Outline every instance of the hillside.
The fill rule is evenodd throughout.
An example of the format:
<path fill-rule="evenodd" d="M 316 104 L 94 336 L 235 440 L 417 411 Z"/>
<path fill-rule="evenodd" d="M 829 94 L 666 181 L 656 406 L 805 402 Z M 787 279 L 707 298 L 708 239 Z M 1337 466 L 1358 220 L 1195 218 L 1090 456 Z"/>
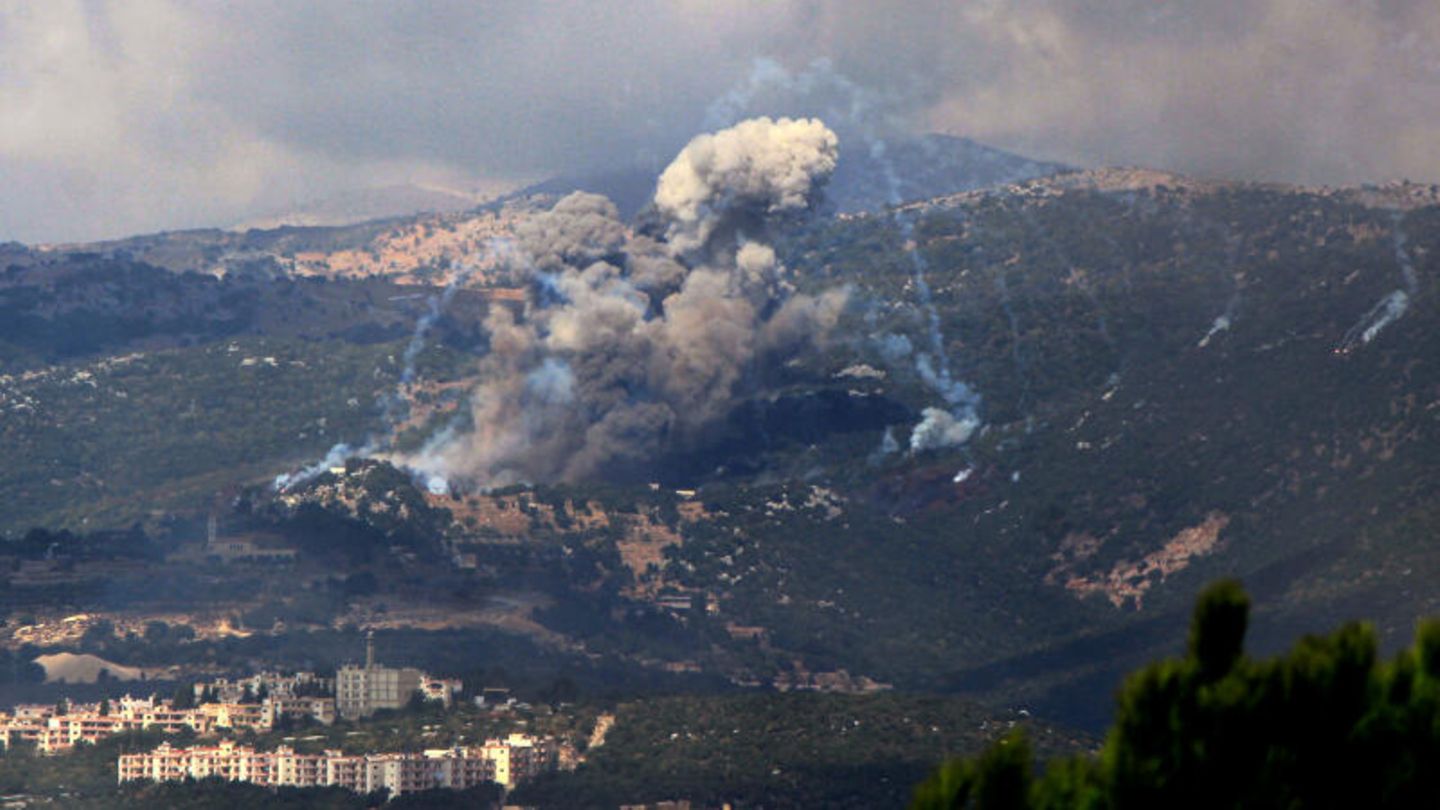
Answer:
<path fill-rule="evenodd" d="M 962 450 L 881 455 L 884 430 L 901 437 L 933 397 L 910 357 L 896 357 L 890 334 L 924 346 L 928 319 L 894 218 L 877 215 L 818 225 L 786 246 L 798 280 L 818 287 L 844 281 L 861 291 L 845 341 L 736 414 L 734 427 L 686 465 L 659 460 L 655 474 L 671 487 L 700 490 L 696 497 L 623 489 L 599 496 L 565 488 L 536 491 L 532 507 L 436 502 L 458 515 L 453 538 L 501 581 L 517 581 L 516 551 L 558 542 L 572 561 L 556 607 L 539 617 L 548 627 L 597 649 L 627 650 L 645 626 L 650 654 L 743 681 L 959 689 L 1030 701 L 1081 723 L 1100 723 L 1119 670 L 1177 644 L 1185 604 L 1199 584 L 1220 574 L 1241 574 L 1260 601 L 1256 645 L 1268 649 L 1347 614 L 1369 615 L 1393 644 L 1440 596 L 1422 573 L 1435 565 L 1428 539 L 1435 532 L 1437 381 L 1433 290 L 1440 210 L 1372 208 L 1354 193 L 1208 183 L 1122 171 L 948 199 L 907 210 L 952 368 L 981 392 L 987 430 Z M 662 634 L 649 618 L 597 623 L 592 617 L 625 603 L 701 605 Z M 666 529 L 645 544 L 609 526 L 642 503 Z M 612 505 L 602 526 L 583 521 L 595 497 Z M 1383 324 L 1397 288 L 1411 302 L 1399 317 Z M 558 526 L 547 510 L 564 508 L 574 526 Z"/>
<path fill-rule="evenodd" d="M 380 277 L 402 284 L 449 284 L 465 270 L 478 274 L 477 283 L 484 280 L 483 271 L 493 265 L 494 259 L 485 248 L 493 239 L 510 237 L 517 217 L 527 210 L 524 204 L 495 211 L 422 214 L 333 226 L 279 226 L 266 229 L 232 230 L 209 229 L 166 232 L 90 244 L 46 246 L 33 250 L 31 261 L 55 255 L 61 261 L 92 259 L 139 262 L 179 273 L 190 272 L 221 277 L 289 278 L 362 279 Z"/>
<path fill-rule="evenodd" d="M 496 243 L 514 238 L 516 225 L 571 191 L 582 190 L 610 197 L 628 220 L 648 205 L 654 192 L 657 166 L 635 166 L 582 175 L 553 177 L 481 204 L 478 198 L 411 186 L 379 188 L 344 194 L 297 211 L 259 218 L 234 228 L 175 231 L 86 244 L 45 246 L 34 249 L 0 245 L 0 267 L 99 259 L 143 263 L 172 271 L 259 279 L 290 278 L 363 279 L 379 277 L 400 284 L 448 284 L 462 277 L 469 286 L 484 286 L 496 263 Z M 860 149 L 843 154 L 827 192 L 827 206 L 844 213 L 876 210 L 898 200 L 916 200 L 1046 176 L 1066 169 L 1061 165 L 1029 159 L 960 138 L 930 135 L 892 140 L 883 160 Z"/>
<path fill-rule="evenodd" d="M 1035 723 L 1013 712 L 994 712 L 954 699 L 885 695 L 860 698 L 818 695 L 752 696 L 717 698 L 676 698 L 620 704 L 614 715 L 615 725 L 575 772 L 556 774 L 517 790 L 517 801 L 546 808 L 613 807 L 624 802 L 688 799 L 707 807 L 729 801 L 744 807 L 803 808 L 807 807 L 862 808 L 904 806 L 928 754 L 974 750 L 1019 724 L 1028 729 L 1042 750 L 1070 753 L 1094 745 L 1084 735 Z"/>
<path fill-rule="evenodd" d="M 1414 619 L 1440 605 L 1432 542 L 1440 520 L 1440 474 L 1435 465 L 1440 396 L 1435 298 L 1440 210 L 1420 187 L 1335 190 L 1204 182 L 1132 169 L 1076 173 L 914 203 L 897 210 L 821 219 L 787 233 L 777 246 L 792 284 L 809 291 L 851 285 L 838 340 L 767 375 L 701 445 L 676 446 L 627 478 L 493 492 L 427 493 L 394 470 L 362 498 L 334 475 L 273 501 L 260 483 L 384 425 L 368 402 L 394 386 L 408 310 L 396 301 L 389 341 L 365 342 L 348 330 L 386 310 L 337 305 L 315 330 L 276 297 L 232 352 L 229 333 L 184 335 L 135 363 L 173 372 L 120 383 L 122 361 L 81 359 L 7 379 L 7 396 L 46 415 L 5 422 L 6 456 L 29 459 L 3 481 L 11 532 L 32 525 L 126 525 L 145 509 L 202 515 L 215 491 L 245 482 L 256 486 L 247 517 L 295 537 L 324 513 L 337 521 L 302 551 L 319 562 L 358 525 L 390 607 L 412 599 L 448 564 L 447 588 L 515 597 L 531 608 L 495 621 L 551 651 L 605 661 L 606 673 L 703 674 L 731 683 L 857 691 L 887 688 L 968 691 L 1098 728 L 1119 672 L 1178 645 L 1187 603 L 1200 584 L 1223 573 L 1241 576 L 1258 602 L 1254 644 L 1267 650 L 1353 614 L 1374 618 L 1387 644 L 1407 638 Z M 463 402 L 484 344 L 484 295 L 448 311 L 419 379 L 431 388 L 408 390 L 412 447 L 437 431 Z M 978 391 L 983 430 L 961 447 L 904 451 L 923 409 L 945 404 L 917 355 L 939 344 L 952 375 Z M 194 400 L 210 428 L 143 414 L 185 414 Z M 318 615 L 317 621 L 352 609 L 338 592 Z M 391 573 L 379 561 L 393 553 L 422 556 Z M 20 344 L 19 367 L 50 350 Z M 188 320 L 216 327 L 201 305 Z M 342 283 L 337 304 L 363 289 Z M 108 467 L 86 460 L 103 447 Z"/>

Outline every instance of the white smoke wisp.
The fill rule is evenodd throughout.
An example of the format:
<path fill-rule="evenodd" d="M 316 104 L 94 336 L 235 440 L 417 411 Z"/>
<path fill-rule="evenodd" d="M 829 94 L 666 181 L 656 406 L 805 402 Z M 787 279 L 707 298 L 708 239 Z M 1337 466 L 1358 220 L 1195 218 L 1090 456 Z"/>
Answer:
<path fill-rule="evenodd" d="M 1403 228 L 1402 217 L 1397 213 L 1394 218 L 1392 230 L 1392 243 L 1396 259 L 1402 273 L 1402 278 L 1409 294 L 1414 297 L 1418 290 L 1418 277 L 1408 250 L 1408 238 Z"/>
<path fill-rule="evenodd" d="M 965 382 L 952 377 L 939 317 L 927 279 L 928 264 L 917 247 L 907 252 L 911 266 L 913 286 L 925 315 L 930 346 L 929 351 L 916 353 L 915 366 L 918 375 L 949 405 L 948 424 L 939 429 L 931 412 L 944 413 L 934 408 L 926 408 L 911 435 L 911 447 L 914 452 L 964 445 L 979 425 L 980 395 Z M 894 220 L 906 244 L 913 244 L 914 223 L 897 208 L 892 208 Z M 892 198 L 898 202 L 899 181 L 889 163 L 883 160 L 883 149 L 876 151 L 878 163 L 885 167 Z"/>
<path fill-rule="evenodd" d="M 1403 316 L 1408 309 L 1410 297 L 1404 290 L 1395 290 L 1380 300 L 1353 326 L 1347 331 L 1336 350 L 1337 354 L 1349 354 L 1361 346 L 1369 344 L 1387 327 Z"/>
<path fill-rule="evenodd" d="M 429 334 L 459 290 L 479 268 L 479 263 L 471 263 L 462 268 L 441 291 L 428 297 L 425 311 L 418 320 L 401 358 L 401 371 L 395 388 L 378 398 L 383 426 L 380 434 L 370 434 L 361 444 L 336 443 L 322 460 L 298 470 L 276 476 L 272 483 L 274 491 L 285 491 L 343 464 L 351 458 L 370 456 L 384 451 L 398 426 L 404 420 L 408 407 L 407 388 L 415 381 L 419 356 L 427 344 Z M 491 238 L 484 248 L 487 254 L 504 255 L 512 250 L 505 240 Z"/>
<path fill-rule="evenodd" d="M 1244 273 L 1237 270 L 1237 263 L 1244 244 L 1242 237 L 1236 234 L 1229 223 L 1216 223 L 1220 230 L 1225 246 L 1224 277 L 1233 285 L 1233 289 L 1221 314 L 1215 317 L 1207 331 L 1196 344 L 1196 348 L 1207 348 L 1220 333 L 1230 330 L 1238 318 L 1244 285 Z M 1133 212 L 1135 201 L 1130 201 Z"/>
<path fill-rule="evenodd" d="M 884 432 L 880 443 L 867 457 L 867 464 L 873 467 L 882 464 L 890 456 L 900 452 L 901 446 L 895 435 L 893 427 L 887 426 Z"/>
<path fill-rule="evenodd" d="M 1419 289 L 1418 277 L 1407 248 L 1407 237 L 1402 227 L 1401 216 L 1397 213 L 1392 224 L 1392 243 L 1397 264 L 1400 268 L 1405 289 L 1397 289 L 1389 293 L 1373 306 L 1359 321 L 1348 330 L 1335 350 L 1337 354 L 1348 354 L 1376 339 L 1384 329 L 1402 317 L 1408 310 L 1411 301 Z"/>
<path fill-rule="evenodd" d="M 361 446 L 352 446 L 346 443 L 340 443 L 333 446 L 321 460 L 295 471 L 278 475 L 273 479 L 272 489 L 282 492 L 322 474 L 333 468 L 341 466 L 351 458 L 372 452 L 375 448 L 368 442 Z"/>
<path fill-rule="evenodd" d="M 402 357 L 402 369 L 395 390 L 383 398 L 382 404 L 384 427 L 387 432 L 393 432 L 397 424 L 405 419 L 403 413 L 407 408 L 406 388 L 415 381 L 419 356 L 427 344 L 429 333 L 442 316 L 460 288 L 464 286 L 478 269 L 478 264 L 471 263 L 460 269 L 441 292 L 431 295 L 427 300 L 426 311 L 418 320 Z M 486 253 L 496 254 L 505 251 L 504 240 L 494 238 L 487 240 Z"/>
<path fill-rule="evenodd" d="M 759 118 L 692 140 L 661 176 L 654 204 L 664 227 L 663 239 L 629 233 L 608 201 L 589 194 L 572 194 L 518 232 L 519 255 L 507 258 L 512 270 L 529 278 L 532 294 L 522 313 L 496 307 L 486 319 L 491 351 L 481 360 L 480 383 L 470 392 L 470 428 L 396 459 L 428 481 L 457 481 L 483 488 L 522 482 L 573 481 L 635 470 L 665 451 L 692 446 L 726 417 L 757 375 L 824 343 L 848 303 L 844 288 L 813 295 L 796 293 L 767 238 L 776 219 L 807 211 L 834 167 L 839 143 L 821 121 Z"/>
<path fill-rule="evenodd" d="M 913 429 L 910 440 L 910 449 L 915 452 L 940 449 L 962 445 L 967 442 L 979 427 L 981 423 L 977 417 L 967 414 L 957 416 L 952 411 L 928 406 L 922 412 L 922 420 Z"/>
<path fill-rule="evenodd" d="M 1213 338 L 1220 333 L 1227 330 L 1231 327 L 1232 322 L 1227 309 L 1227 313 L 1217 316 L 1212 323 L 1210 328 L 1197 344 L 1197 348 L 1204 348 L 1208 346 Z"/>

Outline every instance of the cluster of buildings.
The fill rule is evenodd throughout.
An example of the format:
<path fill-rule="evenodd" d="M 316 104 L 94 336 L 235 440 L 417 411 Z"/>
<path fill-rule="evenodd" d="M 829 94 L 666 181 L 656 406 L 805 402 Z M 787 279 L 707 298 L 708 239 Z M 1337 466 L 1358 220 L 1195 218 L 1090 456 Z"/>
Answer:
<path fill-rule="evenodd" d="M 94 743 L 104 738 L 132 730 L 149 730 L 178 733 L 188 730 L 200 735 L 211 735 L 223 730 L 271 731 L 282 717 L 306 716 L 327 724 L 335 720 L 334 698 L 325 697 L 283 696 L 269 697 L 258 703 L 206 703 L 190 708 L 175 708 L 172 701 L 155 697 L 135 698 L 128 695 L 117 700 L 88 704 L 79 704 L 61 700 L 58 704 L 16 706 L 12 713 L 0 713 L 0 740 L 7 749 L 18 742 L 28 743 L 44 754 L 62 753 L 81 743 Z"/>
<path fill-rule="evenodd" d="M 492 781 L 508 789 L 558 764 L 557 747 L 553 740 L 513 733 L 503 740 L 493 739 L 480 746 L 439 749 L 415 753 L 373 753 L 349 755 L 333 750 L 308 755 L 284 746 L 268 752 L 224 742 L 208 747 L 175 748 L 165 743 L 150 752 L 121 755 L 118 764 L 118 779 L 120 783 L 137 780 L 169 781 L 214 778 L 274 787 L 336 786 L 363 793 L 385 790 L 392 796 L 432 789 L 464 789 Z"/>
<path fill-rule="evenodd" d="M 104 738 L 132 730 L 154 730 L 172 734 L 188 730 L 204 737 L 224 731 L 270 732 L 287 719 L 332 724 L 339 717 L 350 721 L 365 718 L 382 709 L 403 709 L 417 693 L 449 708 L 464 686 L 460 681 L 433 677 L 417 669 L 384 667 L 375 662 L 373 636 L 367 638 L 366 664 L 341 666 L 333 680 L 306 671 L 287 675 L 265 672 L 238 679 L 222 678 L 194 685 L 194 706 L 177 706 L 174 701 L 153 696 L 144 699 L 127 696 L 114 701 L 86 704 L 18 705 L 9 713 L 0 712 L 0 741 L 7 749 L 16 742 L 29 743 L 44 755 L 63 752 L 82 742 L 92 744 Z"/>
<path fill-rule="evenodd" d="M 195 698 L 198 702 L 209 696 L 222 703 L 240 703 L 255 702 L 268 696 L 314 696 L 333 695 L 335 683 L 334 679 L 322 677 L 310 672 L 299 672 L 289 675 L 272 672 L 263 672 L 246 677 L 232 679 L 222 677 L 209 682 L 201 682 L 194 685 Z"/>

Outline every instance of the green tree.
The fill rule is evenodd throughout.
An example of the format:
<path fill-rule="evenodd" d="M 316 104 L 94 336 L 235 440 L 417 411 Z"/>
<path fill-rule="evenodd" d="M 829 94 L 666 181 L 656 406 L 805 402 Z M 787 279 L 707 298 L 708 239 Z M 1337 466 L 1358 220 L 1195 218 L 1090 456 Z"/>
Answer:
<path fill-rule="evenodd" d="M 1328 635 L 1303 637 L 1286 656 L 1258 661 L 1242 654 L 1250 602 L 1237 582 L 1225 581 L 1208 587 L 1196 603 L 1186 657 L 1153 663 L 1128 678 L 1118 697 L 1115 721 L 1099 757 L 1079 757 L 1048 763 L 1041 778 L 1032 778 L 1028 751 L 1010 737 L 977 758 L 946 763 L 915 792 L 914 807 L 1148 808 L 1153 807 L 1440 807 L 1440 775 L 1432 765 L 1440 756 L 1440 622 L 1421 623 L 1414 645 L 1384 664 L 1378 660 L 1376 635 L 1370 626 L 1351 622 Z"/>
<path fill-rule="evenodd" d="M 190 709 L 195 707 L 195 700 L 194 685 L 189 683 L 181 683 L 176 689 L 173 695 L 171 704 L 174 709 Z"/>
<path fill-rule="evenodd" d="M 1243 642 L 1248 623 L 1249 599 L 1238 581 L 1231 579 L 1215 583 L 1202 592 L 1194 612 L 1189 637 L 1189 655 L 1199 666 L 1200 677 L 1212 682 L 1230 672 L 1243 653 Z"/>
<path fill-rule="evenodd" d="M 949 810 L 953 808 L 973 808 L 977 810 L 1021 810 L 1028 807 L 1032 790 L 1032 772 L 1033 751 L 1022 731 L 1011 733 L 973 760 L 958 759 L 944 764 L 924 783 L 917 788 L 912 807 L 918 810 Z"/>

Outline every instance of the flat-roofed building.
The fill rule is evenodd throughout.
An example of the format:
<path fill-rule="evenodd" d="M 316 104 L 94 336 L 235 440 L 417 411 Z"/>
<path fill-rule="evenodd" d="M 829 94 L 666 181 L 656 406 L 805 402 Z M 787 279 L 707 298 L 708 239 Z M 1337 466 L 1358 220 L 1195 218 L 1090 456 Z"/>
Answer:
<path fill-rule="evenodd" d="M 284 745 L 269 753 L 226 741 L 215 746 L 175 748 L 166 743 L 148 752 L 120 755 L 116 768 L 119 783 L 136 780 L 175 781 L 212 777 L 267 786 L 335 786 L 362 793 L 386 790 L 393 796 L 434 789 L 463 789 L 494 781 L 509 788 L 555 763 L 553 742 L 513 734 L 505 740 L 489 740 L 484 746 L 426 750 L 421 753 L 376 753 L 347 755 L 332 749 L 319 754 L 302 754 Z"/>
<path fill-rule="evenodd" d="M 394 668 L 381 666 L 375 661 L 373 632 L 367 634 L 365 666 L 345 665 L 338 670 L 336 678 L 336 708 L 341 718 L 356 719 L 370 716 L 377 710 L 403 708 L 428 679 L 425 673 L 415 668 Z"/>

